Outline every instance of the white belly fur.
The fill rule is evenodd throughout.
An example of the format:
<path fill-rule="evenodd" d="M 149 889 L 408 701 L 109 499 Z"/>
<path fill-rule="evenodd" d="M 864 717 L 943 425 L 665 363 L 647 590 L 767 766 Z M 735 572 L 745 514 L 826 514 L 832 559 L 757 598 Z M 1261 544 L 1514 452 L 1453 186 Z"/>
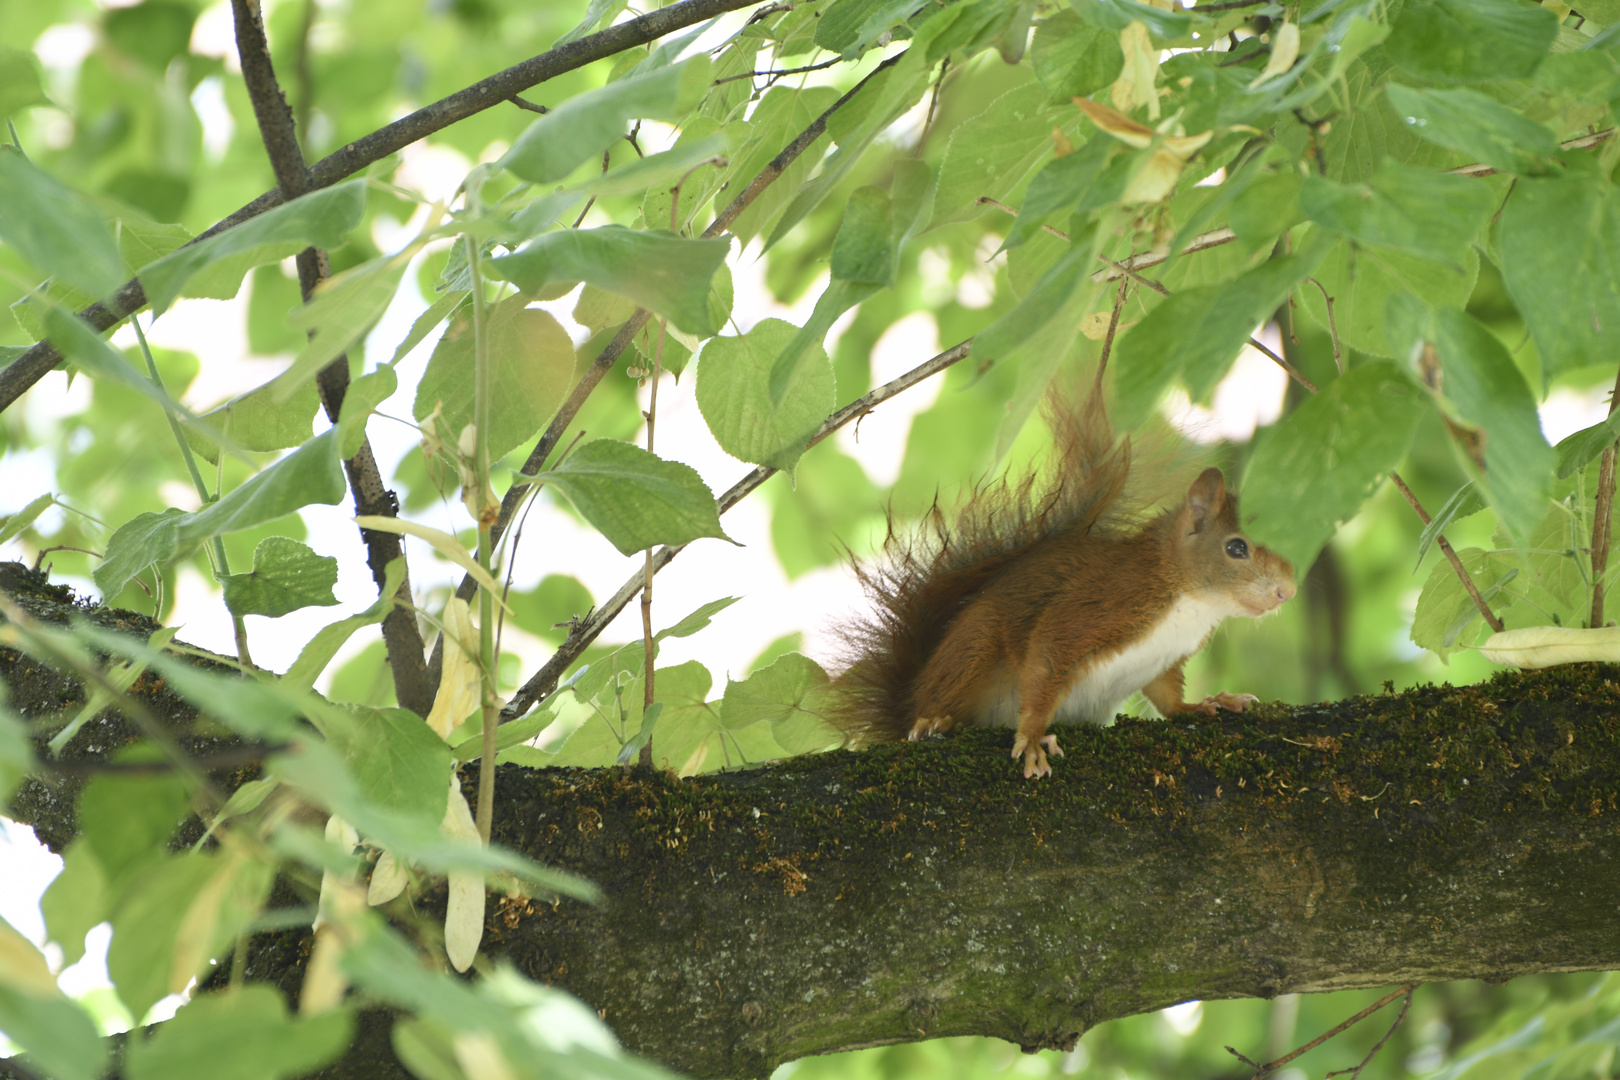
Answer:
<path fill-rule="evenodd" d="M 1208 601 L 1183 596 L 1147 634 L 1118 651 L 1091 662 L 1058 705 L 1054 717 L 1055 722 L 1107 724 L 1113 719 L 1119 704 L 1183 658 L 1195 652 L 1225 617 L 1240 613 L 1233 603 L 1223 600 Z M 1019 697 L 1014 683 L 978 720 L 982 724 L 1017 728 L 1019 720 Z"/>

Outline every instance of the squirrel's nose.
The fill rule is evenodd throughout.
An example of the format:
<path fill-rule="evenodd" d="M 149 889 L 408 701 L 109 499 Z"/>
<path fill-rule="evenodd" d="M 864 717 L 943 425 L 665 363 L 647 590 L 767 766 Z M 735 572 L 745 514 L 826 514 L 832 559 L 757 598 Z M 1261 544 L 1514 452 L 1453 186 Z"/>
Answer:
<path fill-rule="evenodd" d="M 1279 604 L 1285 602 L 1294 596 L 1296 592 L 1296 586 L 1292 580 L 1286 580 L 1277 587 L 1276 594 Z"/>

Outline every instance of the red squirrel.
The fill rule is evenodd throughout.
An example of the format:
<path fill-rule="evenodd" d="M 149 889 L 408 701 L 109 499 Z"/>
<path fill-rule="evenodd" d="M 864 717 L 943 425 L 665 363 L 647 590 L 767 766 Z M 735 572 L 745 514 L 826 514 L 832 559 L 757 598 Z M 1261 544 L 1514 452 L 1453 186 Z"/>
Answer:
<path fill-rule="evenodd" d="M 1098 389 L 1080 407 L 1049 397 L 1047 415 L 1055 434 L 1056 460 L 1045 482 L 1035 475 L 980 484 L 952 521 L 935 503 L 918 534 L 901 537 L 891 523 L 881 558 L 854 566 L 874 610 L 844 627 L 848 640 L 834 722 L 857 744 L 927 737 L 964 724 L 1016 727 L 1011 757 L 1022 760 L 1024 778 L 1050 775 L 1049 756 L 1062 756 L 1052 722 L 1108 724 L 1122 700 L 1139 689 L 1162 715 L 1242 711 L 1254 696 L 1221 693 L 1192 704 L 1183 699 L 1183 667 L 1227 616 L 1259 617 L 1273 611 L 1296 593 L 1290 561 L 1241 535 L 1237 504 L 1219 469 L 1207 468 L 1191 483 L 1181 504 L 1149 517 L 1134 508 L 1130 441 L 1115 442 Z"/>

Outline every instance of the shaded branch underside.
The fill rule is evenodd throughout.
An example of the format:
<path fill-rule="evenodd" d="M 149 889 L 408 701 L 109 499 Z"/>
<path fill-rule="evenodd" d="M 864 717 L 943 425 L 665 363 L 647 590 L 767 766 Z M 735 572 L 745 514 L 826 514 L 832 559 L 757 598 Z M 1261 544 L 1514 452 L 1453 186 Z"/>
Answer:
<path fill-rule="evenodd" d="M 1066 752 L 1049 781 L 1025 782 L 1007 755 L 1011 732 L 974 730 L 946 739 L 805 757 L 770 767 L 681 781 L 659 774 L 503 767 L 496 810 L 496 841 L 596 881 L 609 899 L 603 908 L 491 896 L 484 952 L 584 997 L 634 1050 L 699 1076 L 755 1076 L 807 1054 L 958 1034 L 995 1035 L 1030 1048 L 1070 1046 L 1089 1025 L 1185 1000 L 1620 967 L 1620 810 L 1620 690 L 1615 667 L 1583 666 L 1307 707 L 1269 705 L 1215 722 L 1134 721 L 1062 732 Z M 28 783 L 13 811 L 56 847 L 72 837 L 71 788 Z M 297 992 L 306 929 L 257 939 L 248 972 Z M 404 1077 L 374 1015 L 366 1038 L 330 1076 Z M 64 683 L 13 653 L 0 651 L 0 674 L 26 709 L 34 685 L 59 709 Z M 104 718 L 81 731 L 68 757 L 115 749 L 119 721 Z M 442 908 L 442 886 L 416 902 L 427 916 Z M 184 707 L 155 710 L 183 724 Z"/>

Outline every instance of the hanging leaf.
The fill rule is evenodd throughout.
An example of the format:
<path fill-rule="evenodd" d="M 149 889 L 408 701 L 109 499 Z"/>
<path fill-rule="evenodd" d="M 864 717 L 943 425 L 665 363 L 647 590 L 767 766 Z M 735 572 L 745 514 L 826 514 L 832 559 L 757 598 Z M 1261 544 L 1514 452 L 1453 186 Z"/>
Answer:
<path fill-rule="evenodd" d="M 560 465 L 538 477 L 562 491 L 589 522 L 605 535 L 620 552 L 627 555 L 660 544 L 677 546 L 705 536 L 730 540 L 721 529 L 714 497 L 693 468 L 663 459 L 628 443 L 599 438 L 581 446 Z"/>
<path fill-rule="evenodd" d="M 233 614 L 240 616 L 251 614 L 275 618 L 306 606 L 333 606 L 339 603 L 332 590 L 338 579 L 337 559 L 315 554 L 308 546 L 285 537 L 270 537 L 260 542 L 255 551 L 252 572 L 224 576 L 221 580 L 226 605 Z"/>

